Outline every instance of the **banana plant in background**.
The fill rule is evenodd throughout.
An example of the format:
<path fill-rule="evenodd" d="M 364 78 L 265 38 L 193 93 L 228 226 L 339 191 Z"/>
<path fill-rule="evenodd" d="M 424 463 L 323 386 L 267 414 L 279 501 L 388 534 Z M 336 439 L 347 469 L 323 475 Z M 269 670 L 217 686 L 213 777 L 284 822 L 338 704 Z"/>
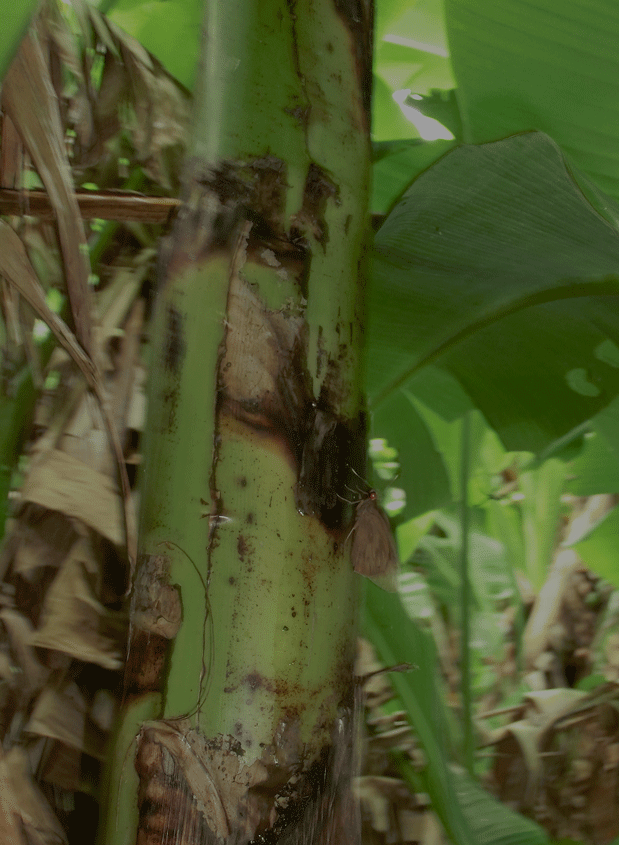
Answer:
<path fill-rule="evenodd" d="M 514 564 L 538 586 L 543 582 L 557 532 L 558 494 L 563 485 L 577 493 L 617 492 L 616 455 L 608 437 L 617 377 L 617 192 L 604 161 L 616 160 L 616 126 L 609 114 L 618 95 L 612 68 L 592 59 L 597 50 L 582 31 L 616 43 L 619 34 L 591 4 L 560 12 L 543 1 L 518 18 L 518 5 L 447 2 L 444 9 L 457 97 L 439 97 L 423 90 L 414 105 L 429 115 L 448 103 L 451 112 L 445 122 L 459 139 L 486 145 L 456 149 L 420 175 L 395 206 L 377 237 L 377 262 L 370 310 L 370 399 L 375 433 L 399 449 L 404 476 L 417 481 L 406 499 L 410 518 L 433 505 L 419 500 L 428 489 L 436 496 L 436 472 L 424 486 L 428 462 L 440 454 L 436 467 L 446 469 L 453 489 L 458 421 L 471 404 L 481 409 L 508 449 L 536 450 L 542 460 L 521 476 L 530 493 L 516 509 L 489 500 L 486 509 Z M 434 152 L 438 158 L 448 141 L 394 143 L 377 164 L 386 175 L 392 159 L 391 183 L 379 201 L 394 200 L 406 186 L 396 181 L 405 161 L 423 171 Z M 617 584 L 613 515 L 577 547 L 593 569 Z M 415 325 L 394 322 L 403 314 L 400 292 L 402 282 L 426 318 Z M 420 457 L 405 435 L 422 427 L 437 448 Z M 568 32 L 579 32 L 580 61 L 574 62 L 574 50 L 557 36 L 559 19 Z M 607 96 L 591 101 L 590 63 L 594 63 Z M 582 234 L 590 224 L 597 230 L 589 251 Z M 543 474 L 554 481 L 555 495 L 538 483 Z M 501 140 L 507 134 L 539 129 L 548 135 L 522 134 Z M 389 353 L 383 357 L 378 350 L 389 335 Z M 486 157 L 482 176 L 472 161 Z M 565 468 L 557 461 L 542 462 L 553 455 L 569 462 Z M 588 453 L 579 460 L 573 456 L 584 445 Z M 494 156 L 510 149 L 501 166 Z M 589 132 L 582 124 L 606 128 Z M 484 342 L 484 353 L 475 350 L 477 341 Z M 397 277 L 405 265 L 406 281 Z M 461 607 L 460 616 L 476 611 Z"/>

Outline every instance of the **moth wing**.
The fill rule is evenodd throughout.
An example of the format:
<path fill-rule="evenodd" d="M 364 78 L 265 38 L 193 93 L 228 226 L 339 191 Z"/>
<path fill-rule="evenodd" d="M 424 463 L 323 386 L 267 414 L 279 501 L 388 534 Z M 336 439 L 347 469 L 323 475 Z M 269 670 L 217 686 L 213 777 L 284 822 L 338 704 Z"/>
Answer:
<path fill-rule="evenodd" d="M 357 507 L 351 550 L 351 560 L 355 571 L 369 578 L 380 587 L 394 593 L 397 589 L 397 576 L 399 561 L 395 543 L 387 516 L 374 500 L 368 499 L 361 502 Z"/>

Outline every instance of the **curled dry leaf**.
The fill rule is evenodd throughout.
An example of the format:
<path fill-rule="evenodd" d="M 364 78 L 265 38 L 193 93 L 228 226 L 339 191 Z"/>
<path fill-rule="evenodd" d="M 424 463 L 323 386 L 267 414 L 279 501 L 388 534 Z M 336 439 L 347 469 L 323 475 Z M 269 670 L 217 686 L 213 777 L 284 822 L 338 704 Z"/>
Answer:
<path fill-rule="evenodd" d="M 71 681 L 59 687 L 58 682 L 54 680 L 43 689 L 36 702 L 25 729 L 29 733 L 36 734 L 61 741 L 68 745 L 85 750 L 83 746 L 86 717 L 86 703 L 83 695 L 75 683 Z"/>
<path fill-rule="evenodd" d="M 493 787 L 500 799 L 543 824 L 553 838 L 597 842 L 611 842 L 619 833 L 619 720 L 618 716 L 619 688 L 616 684 L 605 684 L 588 694 L 578 690 L 564 688 L 528 694 L 525 716 L 497 730 L 496 754 L 492 776 Z"/>
<path fill-rule="evenodd" d="M 135 521 L 121 444 L 98 369 L 92 359 L 87 355 L 65 323 L 50 309 L 45 300 L 45 295 L 27 255 L 23 244 L 15 232 L 5 223 L 0 220 L 0 271 L 18 290 L 46 323 L 80 369 L 99 402 L 106 429 L 116 461 L 121 482 L 125 529 L 128 555 L 131 562 L 135 561 L 137 553 L 137 541 Z"/>
<path fill-rule="evenodd" d="M 96 582 L 99 577 L 99 568 L 88 543 L 82 537 L 76 543 L 71 553 L 59 571 L 45 597 L 39 627 L 32 635 L 30 643 L 38 647 L 60 651 L 78 660 L 99 665 L 106 669 L 117 670 L 123 666 L 124 643 L 126 638 L 126 621 L 123 614 L 105 609 L 97 596 Z"/>
<path fill-rule="evenodd" d="M 27 753 L 22 747 L 14 746 L 0 761 L 0 794 L 3 798 L 0 802 L 0 832 L 3 845 L 24 845 L 24 841 L 33 845 L 57 845 L 68 842 L 64 832 L 43 794 L 34 782 Z"/>
<path fill-rule="evenodd" d="M 15 665 L 19 670 L 19 688 L 17 692 L 18 699 L 17 706 L 26 708 L 32 698 L 42 688 L 49 676 L 50 670 L 42 664 L 31 641 L 34 630 L 31 621 L 14 608 L 3 608 L 0 612 L 0 619 L 8 635 L 8 642 Z M 10 682 L 15 683 L 14 676 Z"/>
<path fill-rule="evenodd" d="M 373 647 L 367 640 L 359 639 L 355 671 L 358 681 L 362 686 L 366 713 L 362 775 L 355 780 L 355 792 L 361 804 L 363 824 L 363 842 L 388 841 L 398 845 L 416 840 L 416 834 L 424 832 L 420 841 L 446 845 L 437 822 L 429 811 L 427 796 L 412 792 L 409 785 L 402 780 L 393 776 L 393 762 L 389 752 L 396 749 L 407 757 L 416 769 L 423 769 L 425 764 L 404 711 L 388 712 L 382 706 L 394 698 L 394 690 L 387 673 L 391 671 L 407 671 L 412 668 L 407 664 L 390 668 L 386 667 L 377 660 Z"/>
<path fill-rule="evenodd" d="M 22 498 L 70 517 L 77 518 L 118 546 L 122 546 L 123 538 L 122 514 L 116 485 L 109 476 L 94 470 L 89 466 L 64 452 L 51 450 L 34 457 L 22 488 Z"/>
<path fill-rule="evenodd" d="M 83 693 L 74 681 L 69 680 L 58 684 L 58 679 L 52 679 L 42 691 L 36 702 L 25 729 L 27 733 L 34 734 L 58 741 L 98 759 L 104 759 L 104 738 L 101 732 L 95 729 L 88 718 L 88 703 Z"/>
<path fill-rule="evenodd" d="M 37 769 L 38 779 L 55 788 L 72 793 L 80 791 L 84 792 L 87 788 L 83 774 L 84 769 L 83 764 L 84 755 L 82 751 L 59 741 L 41 737 L 37 740 L 43 750 L 42 758 Z M 63 806 L 58 800 L 54 807 L 58 808 Z"/>
<path fill-rule="evenodd" d="M 89 273 L 88 252 L 84 228 L 73 187 L 56 97 L 42 51 L 36 37 L 31 33 L 25 39 L 5 78 L 3 86 L 3 103 L 31 156 L 48 192 L 55 211 L 64 265 L 67 290 L 76 329 L 77 341 L 62 322 L 47 308 L 44 295 L 33 271 L 26 274 L 27 281 L 20 287 L 21 275 L 14 272 L 6 275 L 48 324 L 83 372 L 100 403 L 110 441 L 117 462 L 122 488 L 129 559 L 134 562 L 136 554 L 135 525 L 120 442 L 107 401 L 98 369 L 92 335 L 92 305 L 88 282 Z M 20 264 L 22 271 L 29 262 L 13 242 L 10 256 Z M 10 241 L 10 228 L 4 226 L 4 240 Z"/>
<path fill-rule="evenodd" d="M 32 581 L 35 571 L 43 567 L 57 568 L 65 558 L 77 536 L 73 525 L 70 519 L 56 511 L 50 511 L 33 504 L 26 504 L 20 511 L 13 528 L 2 550 L 3 575 L 10 564 L 12 573 Z"/>
<path fill-rule="evenodd" d="M 2 174 L 3 187 L 9 187 L 18 188 L 20 184 L 21 175 L 23 164 L 23 145 L 12 121 L 6 113 L 2 119 L 1 135 L 0 140 L 0 171 Z"/>

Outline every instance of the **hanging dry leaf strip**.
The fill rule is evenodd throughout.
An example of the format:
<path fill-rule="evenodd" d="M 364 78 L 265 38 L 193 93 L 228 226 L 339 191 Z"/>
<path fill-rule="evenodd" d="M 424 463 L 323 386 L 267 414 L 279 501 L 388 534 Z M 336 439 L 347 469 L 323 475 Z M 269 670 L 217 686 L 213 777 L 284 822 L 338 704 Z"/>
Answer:
<path fill-rule="evenodd" d="M 48 192 L 55 214 L 65 270 L 66 284 L 78 341 L 92 358 L 93 353 L 92 338 L 91 294 L 88 285 L 89 269 L 86 236 L 74 193 L 73 182 L 65 148 L 57 101 L 40 45 L 32 35 L 28 35 L 24 40 L 5 78 L 2 91 L 2 101 L 26 147 Z"/>
<path fill-rule="evenodd" d="M 129 559 L 133 567 L 137 554 L 137 536 L 128 480 L 124 463 L 122 447 L 99 371 L 91 357 L 86 353 L 64 321 L 49 308 L 45 299 L 45 295 L 27 255 L 22 241 L 9 225 L 0 220 L 0 273 L 18 289 L 20 293 L 46 323 L 59 342 L 66 350 L 77 365 L 97 398 L 119 471 L 124 509 L 125 529 Z"/>

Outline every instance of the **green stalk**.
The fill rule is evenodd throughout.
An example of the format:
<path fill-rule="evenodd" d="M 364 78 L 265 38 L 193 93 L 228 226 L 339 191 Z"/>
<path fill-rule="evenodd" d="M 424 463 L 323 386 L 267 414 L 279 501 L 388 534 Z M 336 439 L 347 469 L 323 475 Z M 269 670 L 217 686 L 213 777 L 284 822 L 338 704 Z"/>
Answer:
<path fill-rule="evenodd" d="M 357 587 L 346 541 L 353 513 L 340 498 L 355 469 L 362 472 L 365 443 L 360 349 L 363 330 L 363 253 L 368 221 L 369 121 L 361 90 L 368 82 L 370 21 L 350 20 L 327 0 L 290 4 L 281 0 L 208 2 L 205 53 L 196 107 L 194 142 L 186 167 L 185 202 L 165 264 L 154 326 L 140 534 L 140 562 L 133 597 L 133 634 L 127 674 L 128 702 L 119 726 L 110 781 L 111 810 L 101 839 L 109 843 L 134 842 L 136 836 L 179 837 L 198 830 L 203 842 L 275 841 L 285 831 L 311 829 L 313 841 L 344 841 L 355 833 L 348 817 L 354 694 L 352 674 L 356 635 Z"/>

